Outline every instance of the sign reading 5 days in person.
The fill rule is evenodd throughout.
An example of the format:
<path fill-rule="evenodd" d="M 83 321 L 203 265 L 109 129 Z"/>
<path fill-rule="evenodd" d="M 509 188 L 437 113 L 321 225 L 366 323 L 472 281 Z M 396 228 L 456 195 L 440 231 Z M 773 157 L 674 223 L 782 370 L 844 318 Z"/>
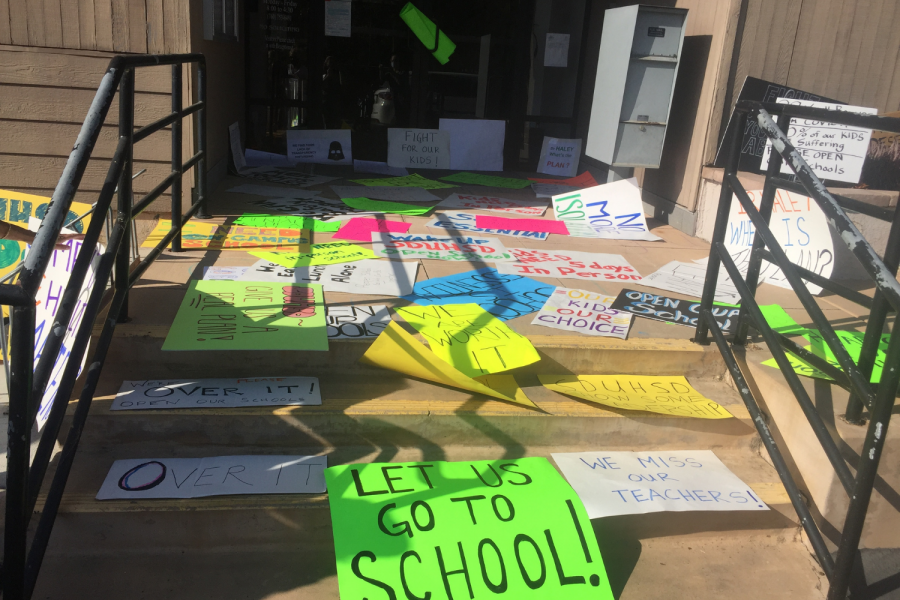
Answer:
<path fill-rule="evenodd" d="M 499 593 L 511 598 L 613 599 L 594 532 L 580 499 L 545 458 L 526 458 L 504 461 L 356 464 L 331 467 L 325 473 L 329 494 L 341 597 L 444 600 L 493 598 Z"/>

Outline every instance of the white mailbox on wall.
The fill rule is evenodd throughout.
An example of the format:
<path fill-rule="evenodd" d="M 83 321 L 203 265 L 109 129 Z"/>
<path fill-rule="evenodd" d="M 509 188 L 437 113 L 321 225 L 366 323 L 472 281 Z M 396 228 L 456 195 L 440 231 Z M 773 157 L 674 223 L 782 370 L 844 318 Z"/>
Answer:
<path fill-rule="evenodd" d="M 688 9 L 635 5 L 605 11 L 590 123 L 585 149 L 587 156 L 616 167 L 659 167 L 676 77 L 681 55 Z"/>

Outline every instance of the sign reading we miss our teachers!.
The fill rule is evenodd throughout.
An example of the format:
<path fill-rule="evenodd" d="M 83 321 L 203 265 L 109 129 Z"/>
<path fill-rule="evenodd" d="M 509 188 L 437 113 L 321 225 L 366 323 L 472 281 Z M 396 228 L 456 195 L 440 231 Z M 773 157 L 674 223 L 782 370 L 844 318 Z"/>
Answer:
<path fill-rule="evenodd" d="M 499 593 L 511 598 L 613 599 L 597 541 L 580 499 L 545 458 L 525 458 L 506 461 L 359 464 L 331 467 L 325 471 L 334 536 L 339 587 L 341 598 L 431 598 L 435 600 L 493 597 Z"/>
<path fill-rule="evenodd" d="M 388 132 L 388 165 L 394 167 L 400 167 L 426 169 L 450 169 L 450 133 L 445 131 L 428 129 L 402 129 L 390 128 Z"/>

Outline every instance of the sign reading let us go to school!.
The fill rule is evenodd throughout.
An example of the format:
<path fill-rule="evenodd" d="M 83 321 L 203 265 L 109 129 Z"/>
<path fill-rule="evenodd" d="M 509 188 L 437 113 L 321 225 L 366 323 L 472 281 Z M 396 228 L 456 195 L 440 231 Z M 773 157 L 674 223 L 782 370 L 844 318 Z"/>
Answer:
<path fill-rule="evenodd" d="M 388 165 L 394 167 L 442 169 L 450 169 L 450 132 L 430 129 L 406 129 L 390 128 L 388 132 Z"/>
<path fill-rule="evenodd" d="M 448 462 L 345 465 L 326 469 L 341 598 L 431 599 L 438 600 L 495 598 L 499 593 L 509 598 L 613 599 L 597 542 L 583 505 L 570 487 L 545 458 L 527 458 L 505 461 Z"/>

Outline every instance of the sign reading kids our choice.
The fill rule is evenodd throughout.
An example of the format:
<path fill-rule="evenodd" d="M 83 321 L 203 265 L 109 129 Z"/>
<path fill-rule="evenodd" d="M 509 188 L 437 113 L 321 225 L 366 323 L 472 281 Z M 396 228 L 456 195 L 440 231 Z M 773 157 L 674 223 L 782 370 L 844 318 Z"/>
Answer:
<path fill-rule="evenodd" d="M 546 459 L 534 457 L 503 461 L 392 463 L 355 464 L 332 467 L 325 471 L 332 521 L 340 594 L 342 598 L 426 598 L 441 599 L 484 598 L 502 594 L 510 599 L 552 598 L 609 600 L 613 598 L 595 535 L 583 506 L 575 493 Z"/>

